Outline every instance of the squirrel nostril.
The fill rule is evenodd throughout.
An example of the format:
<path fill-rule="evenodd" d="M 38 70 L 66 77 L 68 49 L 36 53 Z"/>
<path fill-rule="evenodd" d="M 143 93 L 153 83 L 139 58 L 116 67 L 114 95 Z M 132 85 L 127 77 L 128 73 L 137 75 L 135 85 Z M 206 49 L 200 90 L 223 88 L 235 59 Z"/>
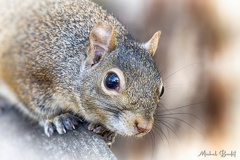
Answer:
<path fill-rule="evenodd" d="M 151 129 L 150 124 L 149 126 L 149 122 L 148 124 L 146 121 L 144 121 L 140 123 L 137 121 L 135 121 L 135 130 L 139 133 L 146 133 L 150 131 Z"/>

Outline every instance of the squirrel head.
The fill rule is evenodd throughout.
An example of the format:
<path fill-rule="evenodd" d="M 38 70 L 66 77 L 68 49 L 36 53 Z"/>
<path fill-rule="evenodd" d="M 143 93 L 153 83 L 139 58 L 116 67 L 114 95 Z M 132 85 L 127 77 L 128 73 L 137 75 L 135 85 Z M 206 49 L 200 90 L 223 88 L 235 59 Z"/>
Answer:
<path fill-rule="evenodd" d="M 82 82 L 81 89 L 82 106 L 84 110 L 86 119 L 103 125 L 110 130 L 122 135 L 133 136 L 142 136 L 148 133 L 151 129 L 153 125 L 154 119 L 153 117 L 160 97 L 163 90 L 163 83 L 159 72 L 152 58 L 157 48 L 160 36 L 160 32 L 155 33 L 153 37 L 145 44 L 136 43 L 133 39 L 126 36 L 122 39 L 116 38 L 116 34 L 113 26 L 99 21 L 92 30 L 89 37 L 89 46 L 84 66 L 85 67 Z"/>

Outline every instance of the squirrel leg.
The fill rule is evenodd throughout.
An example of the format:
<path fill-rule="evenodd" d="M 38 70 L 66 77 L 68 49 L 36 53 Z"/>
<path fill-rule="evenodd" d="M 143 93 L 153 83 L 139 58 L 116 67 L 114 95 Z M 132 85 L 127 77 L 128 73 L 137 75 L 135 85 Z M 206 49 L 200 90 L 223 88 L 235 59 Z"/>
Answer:
<path fill-rule="evenodd" d="M 88 130 L 92 131 L 100 135 L 108 146 L 111 147 L 111 146 L 114 142 L 115 141 L 115 137 L 117 136 L 116 132 L 114 132 L 110 131 L 100 124 L 98 124 L 90 123 L 88 127 Z"/>
<path fill-rule="evenodd" d="M 52 136 L 56 130 L 59 134 L 63 134 L 67 132 L 67 130 L 71 130 L 75 129 L 75 126 L 79 124 L 80 120 L 79 118 L 69 113 L 64 113 L 66 114 L 62 114 L 50 120 L 49 119 L 42 122 L 39 124 L 43 125 L 45 133 L 48 137 Z"/>

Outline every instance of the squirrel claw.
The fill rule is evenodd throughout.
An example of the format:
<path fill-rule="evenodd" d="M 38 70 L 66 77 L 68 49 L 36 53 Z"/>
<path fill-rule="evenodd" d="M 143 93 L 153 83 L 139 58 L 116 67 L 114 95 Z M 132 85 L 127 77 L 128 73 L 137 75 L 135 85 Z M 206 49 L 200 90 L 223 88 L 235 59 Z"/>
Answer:
<path fill-rule="evenodd" d="M 52 122 L 48 121 L 46 121 L 44 125 L 44 131 L 47 136 L 50 137 L 53 135 L 54 131 L 54 127 Z"/>
<path fill-rule="evenodd" d="M 106 143 L 110 148 L 115 141 L 115 137 L 116 139 L 117 133 L 115 132 L 107 131 L 104 135 L 104 137 L 103 138 Z"/>
<path fill-rule="evenodd" d="M 64 114 L 63 114 L 56 117 L 52 120 L 46 120 L 44 124 L 44 129 L 45 133 L 48 137 L 52 136 L 55 131 L 56 131 L 60 134 L 64 134 L 68 131 L 66 130 L 71 130 L 75 129 L 75 126 L 78 125 L 79 121 L 80 120 L 76 117 L 68 113 Z"/>
<path fill-rule="evenodd" d="M 101 125 L 92 123 L 90 125 L 89 123 L 88 130 L 93 131 L 93 132 L 101 135 L 102 134 L 106 131 L 106 128 Z"/>
<path fill-rule="evenodd" d="M 108 146 L 111 147 L 112 144 L 114 143 L 116 135 L 117 135 L 116 132 L 114 132 L 110 131 L 103 126 L 99 124 L 90 123 L 88 127 L 88 130 L 93 131 L 95 133 L 99 134 L 103 139 Z"/>
<path fill-rule="evenodd" d="M 105 132 L 101 134 L 100 134 L 105 142 L 109 147 L 110 149 L 112 145 L 115 141 L 115 137 L 116 139 L 117 133 L 116 132 L 108 131 L 110 130 L 105 130 Z"/>

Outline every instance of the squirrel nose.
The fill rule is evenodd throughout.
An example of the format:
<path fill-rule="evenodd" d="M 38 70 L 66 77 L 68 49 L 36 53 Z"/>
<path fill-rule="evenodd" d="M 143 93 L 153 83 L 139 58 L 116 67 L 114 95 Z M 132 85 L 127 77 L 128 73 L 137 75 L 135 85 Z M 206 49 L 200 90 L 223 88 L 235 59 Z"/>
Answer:
<path fill-rule="evenodd" d="M 134 125 L 135 125 L 134 127 L 135 131 L 139 133 L 143 133 L 145 134 L 151 131 L 153 124 L 153 118 L 150 120 L 145 120 L 141 118 L 137 119 L 136 118 Z"/>

